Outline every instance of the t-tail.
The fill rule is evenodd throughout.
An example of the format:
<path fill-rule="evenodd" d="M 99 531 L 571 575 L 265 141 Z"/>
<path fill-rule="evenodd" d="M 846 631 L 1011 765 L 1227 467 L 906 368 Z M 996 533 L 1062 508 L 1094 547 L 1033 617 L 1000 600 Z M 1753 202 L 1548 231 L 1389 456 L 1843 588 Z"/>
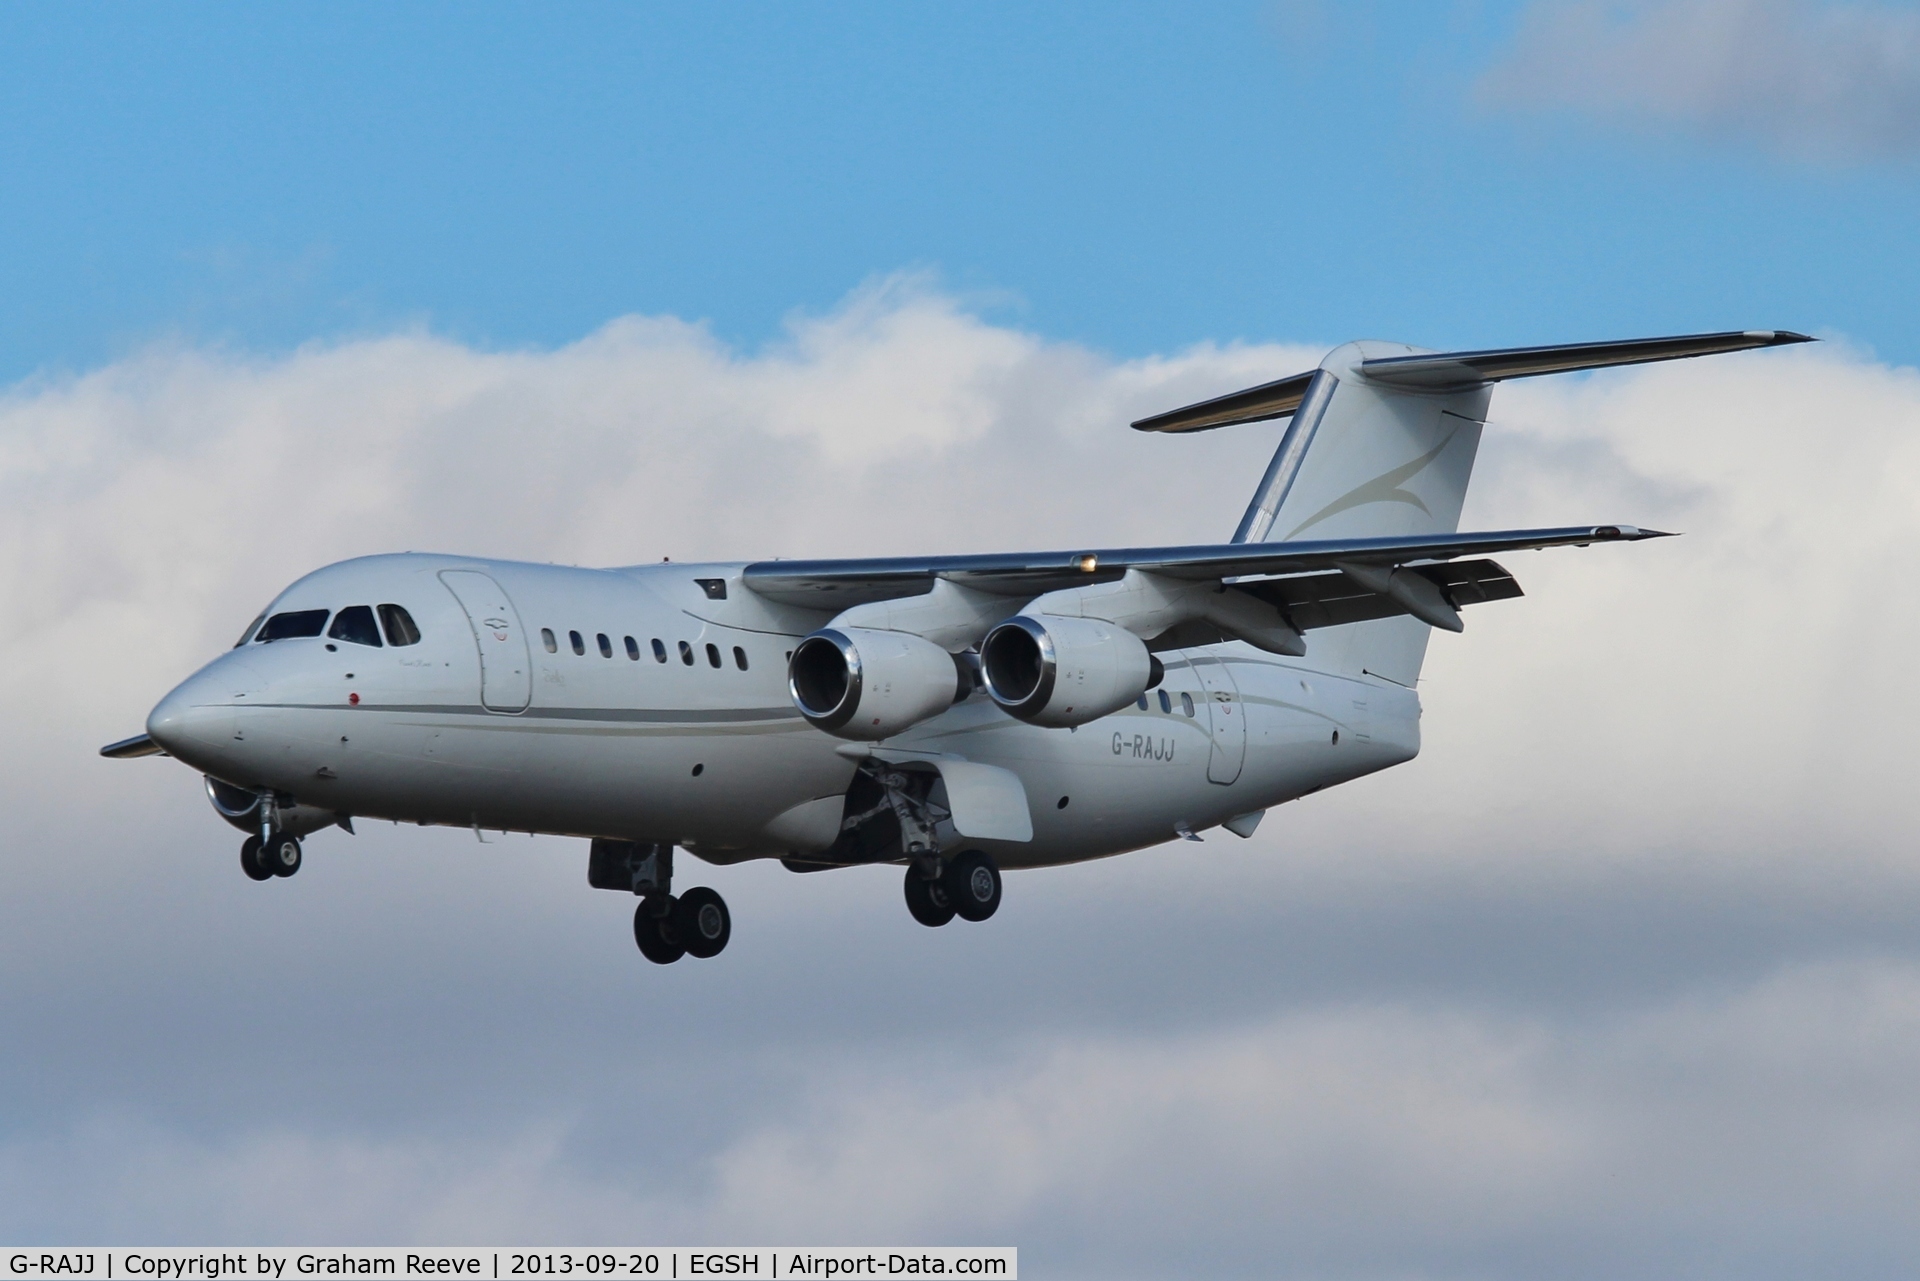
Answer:
<path fill-rule="evenodd" d="M 1136 430 L 1188 432 L 1285 417 L 1289 423 L 1232 540 L 1235 544 L 1456 533 L 1494 384 L 1506 379 L 1659 361 L 1813 341 L 1791 331 L 1745 331 L 1625 341 L 1444 353 L 1380 341 L 1351 342 L 1328 353 L 1318 369 L 1137 421 Z M 1339 671 L 1364 673 L 1410 686 L 1417 680 L 1431 628 L 1417 618 L 1404 615 L 1322 629 L 1310 641 L 1310 657 Z"/>

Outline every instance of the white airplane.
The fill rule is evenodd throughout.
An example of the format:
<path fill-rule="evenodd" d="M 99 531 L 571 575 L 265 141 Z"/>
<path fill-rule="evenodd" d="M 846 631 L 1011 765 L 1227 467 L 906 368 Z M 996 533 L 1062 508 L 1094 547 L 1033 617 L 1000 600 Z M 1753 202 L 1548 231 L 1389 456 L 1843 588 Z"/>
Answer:
<path fill-rule="evenodd" d="M 1002 897 L 1001 869 L 1055 865 L 1122 853 L 1219 827 L 1247 838 L 1268 808 L 1414 758 L 1420 746 L 1417 680 L 1431 627 L 1460 631 L 1462 607 L 1522 595 L 1491 553 L 1663 536 L 1625 524 L 1459 534 L 1456 529 L 1494 384 L 1505 379 L 1811 341 L 1792 332 L 1748 332 L 1447 354 L 1376 341 L 1338 347 L 1315 370 L 1133 423 L 1138 430 L 1185 432 L 1276 418 L 1291 420 L 1231 542 L 1217 545 L 874 559 L 647 565 L 597 570 L 414 553 L 366 557 L 321 568 L 285 588 L 237 642 L 162 699 L 142 735 L 101 749 L 110 758 L 171 754 L 202 773 L 214 810 L 246 834 L 240 863 L 254 880 L 291 876 L 303 865 L 302 836 L 361 818 L 590 837 L 589 885 L 636 895 L 635 941 L 654 963 L 719 954 L 732 931 L 727 904 L 706 886 L 673 893 L 675 846 L 713 865 L 776 857 L 796 872 L 878 863 L 904 865 L 907 909 L 926 926 L 992 917 Z"/>

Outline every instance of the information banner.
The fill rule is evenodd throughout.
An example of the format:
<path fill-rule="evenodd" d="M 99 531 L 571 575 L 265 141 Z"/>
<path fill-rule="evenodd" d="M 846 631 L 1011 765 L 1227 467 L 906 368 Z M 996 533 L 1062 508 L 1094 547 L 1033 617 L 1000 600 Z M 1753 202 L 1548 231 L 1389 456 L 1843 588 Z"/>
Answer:
<path fill-rule="evenodd" d="M 304 1278 L 474 1278 L 491 1281 L 609 1278 L 674 1281 L 686 1278 L 834 1281 L 845 1278 L 902 1277 L 974 1277 L 1017 1281 L 1017 1249 L 1010 1247 L 645 1247 L 607 1248 L 95 1248 L 13 1248 L 0 1253 L 0 1281 L 19 1278 L 41 1281 L 293 1281 Z"/>

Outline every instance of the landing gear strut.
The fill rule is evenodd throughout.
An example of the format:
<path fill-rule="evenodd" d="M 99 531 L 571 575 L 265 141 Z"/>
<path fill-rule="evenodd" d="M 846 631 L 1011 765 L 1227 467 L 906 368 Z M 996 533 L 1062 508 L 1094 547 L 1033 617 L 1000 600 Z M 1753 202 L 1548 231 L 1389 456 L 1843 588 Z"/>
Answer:
<path fill-rule="evenodd" d="M 910 914 L 921 924 L 937 928 L 957 916 L 969 921 L 983 921 L 992 916 L 1000 904 L 1002 889 L 1000 872 L 991 858 L 979 851 L 966 851 L 947 861 L 943 869 L 918 859 L 907 870 L 903 887 Z"/>

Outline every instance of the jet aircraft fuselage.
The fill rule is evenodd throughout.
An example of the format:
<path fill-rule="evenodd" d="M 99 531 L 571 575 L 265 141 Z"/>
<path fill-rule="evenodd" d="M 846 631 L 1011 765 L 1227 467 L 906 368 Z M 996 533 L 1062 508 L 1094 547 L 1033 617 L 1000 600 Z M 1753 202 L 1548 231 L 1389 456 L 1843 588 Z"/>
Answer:
<path fill-rule="evenodd" d="M 479 828 L 670 842 L 713 862 L 820 852 L 839 835 L 848 786 L 873 749 L 823 734 L 800 716 L 787 685 L 792 650 L 828 616 L 767 602 L 740 585 L 741 564 L 667 564 L 598 570 L 404 553 L 353 560 L 315 571 L 286 589 L 262 618 L 324 613 L 310 635 L 244 642 L 186 681 L 152 712 L 147 731 L 178 758 L 217 779 L 240 779 L 334 814 Z M 1030 795 L 1033 839 L 1023 842 L 975 841 L 1006 868 L 1078 861 L 1158 844 L 1409 759 L 1418 752 L 1419 699 L 1411 689 L 1314 670 L 1311 663 L 1230 643 L 1161 652 L 1164 680 L 1123 709 L 1076 729 L 1041 728 L 1006 715 L 982 688 L 882 748 L 906 755 L 943 753 L 1017 772 Z M 396 645 L 378 629 L 333 626 L 348 609 L 377 618 L 383 605 L 406 610 L 419 640 Z M 472 614 L 448 584 L 479 589 Z"/>

